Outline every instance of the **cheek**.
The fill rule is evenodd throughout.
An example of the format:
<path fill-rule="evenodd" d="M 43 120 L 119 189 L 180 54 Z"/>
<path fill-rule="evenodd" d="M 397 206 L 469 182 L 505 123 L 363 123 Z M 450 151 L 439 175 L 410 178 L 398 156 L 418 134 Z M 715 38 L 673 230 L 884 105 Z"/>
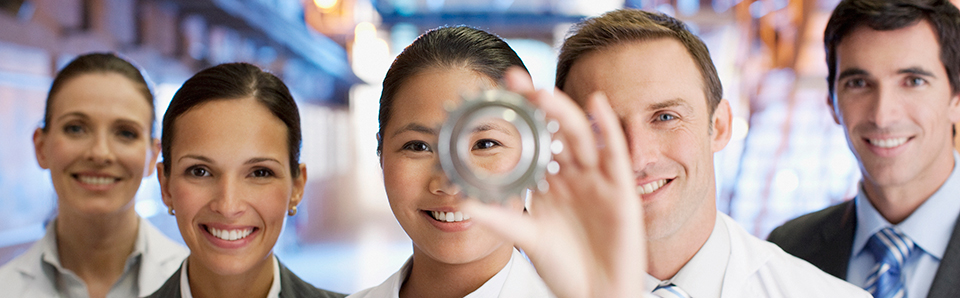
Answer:
<path fill-rule="evenodd" d="M 170 189 L 171 200 L 179 222 L 189 223 L 195 215 L 214 198 L 214 191 L 200 185 L 186 183 L 174 177 L 171 177 L 169 189 Z M 179 220 L 181 218 L 186 220 Z"/>
<path fill-rule="evenodd" d="M 274 223 L 283 221 L 287 213 L 289 202 L 292 195 L 292 188 L 288 185 L 278 185 L 271 185 L 250 191 L 251 196 L 250 203 L 263 218 L 265 221 Z"/>

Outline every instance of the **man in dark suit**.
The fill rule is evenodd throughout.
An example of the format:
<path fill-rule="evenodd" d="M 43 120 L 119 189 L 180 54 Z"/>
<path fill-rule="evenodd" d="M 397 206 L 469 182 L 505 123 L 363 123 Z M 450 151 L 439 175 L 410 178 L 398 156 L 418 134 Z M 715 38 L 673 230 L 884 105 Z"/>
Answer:
<path fill-rule="evenodd" d="M 825 271 L 866 289 L 878 297 L 960 297 L 960 231 L 957 227 L 960 210 L 960 158 L 953 146 L 953 124 L 960 120 L 960 14 L 948 0 L 844 0 L 834 10 L 824 34 L 828 66 L 829 104 L 836 122 L 844 127 L 849 147 L 857 157 L 863 177 L 857 198 L 795 219 L 774 230 L 768 238 L 788 252 L 808 261 Z"/>

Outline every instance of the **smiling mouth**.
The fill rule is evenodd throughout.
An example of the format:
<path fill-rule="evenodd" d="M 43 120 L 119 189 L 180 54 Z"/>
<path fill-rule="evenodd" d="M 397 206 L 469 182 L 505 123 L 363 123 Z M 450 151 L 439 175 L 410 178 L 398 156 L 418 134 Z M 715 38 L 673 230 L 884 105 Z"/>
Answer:
<path fill-rule="evenodd" d="M 235 241 L 240 240 L 245 238 L 251 234 L 259 228 L 231 229 L 219 229 L 215 228 L 205 225 L 201 225 L 202 228 L 215 237 L 222 240 L 229 241 Z"/>
<path fill-rule="evenodd" d="M 877 139 L 872 139 L 868 138 L 866 139 L 871 145 L 882 148 L 892 148 L 897 147 L 905 143 L 910 139 L 907 137 L 903 137 L 899 138 Z"/>
<path fill-rule="evenodd" d="M 672 179 L 663 179 L 651 182 L 638 186 L 637 187 L 637 193 L 640 195 L 644 195 L 652 193 L 658 190 L 666 184 L 672 181 Z"/>
<path fill-rule="evenodd" d="M 97 185 L 106 185 L 115 183 L 120 180 L 118 178 L 97 176 L 90 176 L 77 174 L 73 174 L 72 177 L 77 180 L 84 184 Z"/>
<path fill-rule="evenodd" d="M 462 213 L 461 211 L 454 212 L 430 211 L 425 211 L 432 219 L 442 222 L 460 222 L 465 221 L 470 219 L 470 216 Z"/>

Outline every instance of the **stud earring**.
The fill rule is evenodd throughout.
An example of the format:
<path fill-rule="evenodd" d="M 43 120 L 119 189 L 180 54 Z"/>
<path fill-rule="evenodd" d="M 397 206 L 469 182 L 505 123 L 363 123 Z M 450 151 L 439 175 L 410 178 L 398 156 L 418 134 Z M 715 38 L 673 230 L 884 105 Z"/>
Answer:
<path fill-rule="evenodd" d="M 289 216 L 293 216 L 293 215 L 297 214 L 297 206 L 293 206 L 288 210 L 288 214 Z"/>

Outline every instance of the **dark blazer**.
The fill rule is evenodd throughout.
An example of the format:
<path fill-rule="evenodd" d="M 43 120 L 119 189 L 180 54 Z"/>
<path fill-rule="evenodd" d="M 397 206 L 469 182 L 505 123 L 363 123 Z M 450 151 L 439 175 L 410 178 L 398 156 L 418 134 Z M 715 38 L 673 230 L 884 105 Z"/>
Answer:
<path fill-rule="evenodd" d="M 804 215 L 792 220 L 773 230 L 767 240 L 780 246 L 784 251 L 809 262 L 824 271 L 845 281 L 852 249 L 854 235 L 856 230 L 857 218 L 854 201 L 850 200 L 819 211 Z M 960 297 L 960 237 L 960 218 L 954 226 L 952 234 L 931 286 L 928 297 L 933 298 Z"/>
<path fill-rule="evenodd" d="M 281 289 L 279 295 L 280 298 L 312 297 L 327 298 L 342 298 L 347 295 L 319 289 L 302 280 L 289 270 L 283 263 L 279 263 Z M 146 298 L 181 298 L 180 277 L 182 270 L 178 269 L 158 290 Z"/>

